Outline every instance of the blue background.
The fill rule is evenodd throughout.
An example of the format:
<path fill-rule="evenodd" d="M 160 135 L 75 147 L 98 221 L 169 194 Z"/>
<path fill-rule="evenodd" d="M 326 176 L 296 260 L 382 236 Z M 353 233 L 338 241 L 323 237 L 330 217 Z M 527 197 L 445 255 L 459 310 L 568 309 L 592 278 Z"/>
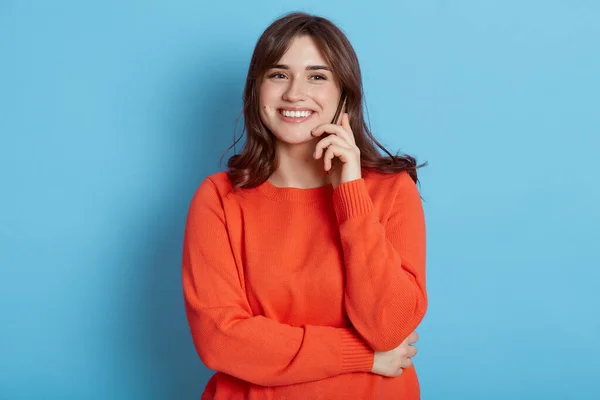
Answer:
<path fill-rule="evenodd" d="M 600 148 L 600 1 L 360 1 L 330 2 L 275 0 L 254 2 L 188 1 L 23 2 L 0 0 L 0 399 L 198 399 L 210 373 L 195 354 L 184 313 L 180 279 L 181 249 L 186 212 L 192 195 L 204 176 L 222 169 L 218 161 L 232 140 L 247 68 L 256 39 L 270 22 L 286 11 L 303 10 L 329 17 L 347 33 L 360 59 L 372 130 L 386 145 L 430 162 L 420 173 L 427 219 L 429 312 L 420 328 L 419 354 L 416 358 L 424 400 L 515 399 L 600 399 L 600 319 L 598 231 L 600 224 L 597 153 Z"/>

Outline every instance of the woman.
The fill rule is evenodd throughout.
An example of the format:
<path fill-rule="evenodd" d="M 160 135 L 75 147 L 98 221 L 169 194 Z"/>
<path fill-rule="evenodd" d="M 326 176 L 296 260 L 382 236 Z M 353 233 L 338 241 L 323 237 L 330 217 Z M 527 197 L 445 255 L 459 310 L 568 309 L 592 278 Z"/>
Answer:
<path fill-rule="evenodd" d="M 272 23 L 258 41 L 250 64 L 244 95 L 244 112 L 247 140 L 241 153 L 228 161 L 228 171 L 211 175 L 201 183 L 191 202 L 185 232 L 183 262 L 183 285 L 187 315 L 196 349 L 206 366 L 217 371 L 207 386 L 201 399 L 419 399 L 419 384 L 410 358 L 415 355 L 416 328 L 425 314 L 427 303 L 425 287 L 425 231 L 423 211 L 417 186 L 417 167 L 413 157 L 381 156 L 363 119 L 361 75 L 356 55 L 344 34 L 327 19 L 294 12 Z"/>

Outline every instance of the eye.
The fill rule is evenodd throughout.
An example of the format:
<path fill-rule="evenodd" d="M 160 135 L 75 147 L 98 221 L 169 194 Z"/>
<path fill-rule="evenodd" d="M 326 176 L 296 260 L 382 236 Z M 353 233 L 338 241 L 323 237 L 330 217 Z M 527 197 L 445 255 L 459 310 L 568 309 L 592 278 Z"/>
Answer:
<path fill-rule="evenodd" d="M 285 76 L 284 74 L 279 72 L 274 72 L 276 73 L 273 73 L 269 75 L 268 74 L 268 78 L 285 78 Z"/>
<path fill-rule="evenodd" d="M 311 76 L 311 79 L 318 80 L 327 80 L 327 78 L 325 75 L 317 74 L 316 74 Z"/>

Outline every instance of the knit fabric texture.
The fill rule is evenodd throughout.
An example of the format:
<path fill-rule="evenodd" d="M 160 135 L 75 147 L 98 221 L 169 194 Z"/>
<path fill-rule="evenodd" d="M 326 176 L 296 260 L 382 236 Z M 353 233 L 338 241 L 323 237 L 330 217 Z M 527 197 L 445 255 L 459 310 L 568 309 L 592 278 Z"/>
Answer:
<path fill-rule="evenodd" d="M 399 377 L 384 377 L 371 372 L 375 352 L 387 351 L 400 345 L 422 320 L 427 308 L 425 280 L 425 220 L 418 188 L 406 172 L 391 174 L 370 172 L 359 179 L 344 183 L 334 189 L 331 185 L 308 189 L 275 187 L 269 180 L 254 188 L 234 190 L 225 172 L 219 172 L 204 179 L 193 196 L 187 216 L 184 239 L 182 279 L 186 312 L 194 344 L 201 359 L 208 368 L 216 371 L 205 388 L 201 399 L 419 399 L 419 384 L 414 367 L 406 368 Z"/>

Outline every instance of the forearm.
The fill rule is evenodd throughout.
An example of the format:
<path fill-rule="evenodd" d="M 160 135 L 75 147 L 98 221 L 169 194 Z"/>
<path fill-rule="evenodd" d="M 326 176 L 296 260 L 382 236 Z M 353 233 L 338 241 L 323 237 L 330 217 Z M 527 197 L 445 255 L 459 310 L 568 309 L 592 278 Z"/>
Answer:
<path fill-rule="evenodd" d="M 318 380 L 350 372 L 368 372 L 372 369 L 374 353 L 353 329 L 316 326 L 294 327 L 277 322 L 262 316 L 250 317 L 239 308 L 223 308 L 201 309 L 196 308 L 186 300 L 186 308 L 195 346 L 202 360 L 208 368 L 223 372 L 249 382 L 264 386 L 287 385 Z"/>
<path fill-rule="evenodd" d="M 334 194 L 334 204 L 338 221 L 346 272 L 345 303 L 346 311 L 355 328 L 370 346 L 377 351 L 389 350 L 399 345 L 421 322 L 427 307 L 427 298 L 425 286 L 425 236 L 424 219 L 419 196 L 413 181 L 399 180 L 397 190 L 402 192 L 393 202 L 392 210 L 385 224 L 381 222 L 362 178 L 339 186 Z"/>
<path fill-rule="evenodd" d="M 368 216 L 348 221 L 341 236 L 342 242 L 346 242 L 344 257 L 346 261 L 346 274 L 345 305 L 347 314 L 359 333 L 371 347 L 377 351 L 385 351 L 396 347 L 418 326 L 425 314 L 427 306 L 427 299 L 425 288 L 420 282 L 410 266 L 403 262 L 397 252 L 387 239 L 382 226 L 371 218 Z M 356 239 L 358 232 L 370 239 L 362 241 Z"/>

